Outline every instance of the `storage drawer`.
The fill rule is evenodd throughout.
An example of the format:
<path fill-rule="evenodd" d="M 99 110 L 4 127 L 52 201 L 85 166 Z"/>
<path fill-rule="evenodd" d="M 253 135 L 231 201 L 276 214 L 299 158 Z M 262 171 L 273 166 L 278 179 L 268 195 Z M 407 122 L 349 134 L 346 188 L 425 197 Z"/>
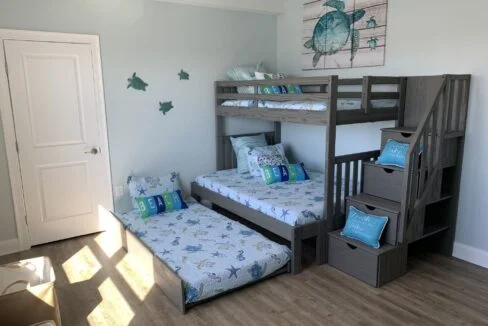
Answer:
<path fill-rule="evenodd" d="M 328 263 L 332 266 L 365 282 L 373 286 L 377 287 L 378 261 L 378 256 L 367 251 L 353 243 L 353 241 L 347 241 L 342 237 L 329 236 L 329 259 Z"/>
<path fill-rule="evenodd" d="M 384 231 L 383 234 L 381 243 L 386 243 L 392 245 L 397 245 L 398 239 L 398 233 L 399 211 L 389 211 L 378 207 L 374 205 L 367 204 L 361 201 L 356 200 L 353 198 L 347 198 L 347 210 L 346 219 L 349 212 L 350 205 L 364 212 L 370 214 L 381 216 L 388 216 L 388 222 Z"/>
<path fill-rule="evenodd" d="M 364 177 L 363 178 L 363 191 L 364 193 L 398 202 L 400 202 L 403 194 L 402 189 L 404 172 L 401 168 L 377 165 L 373 163 L 364 163 L 363 168 Z"/>
<path fill-rule="evenodd" d="M 382 129 L 381 140 L 381 150 L 382 150 L 389 139 L 395 140 L 395 141 L 403 143 L 408 143 L 408 145 L 413 137 L 413 133 L 411 132 L 406 132 L 394 131 L 390 129 Z"/>
<path fill-rule="evenodd" d="M 376 250 L 365 245 L 357 241 L 340 236 L 340 230 L 329 233 L 329 245 L 328 249 L 330 265 L 348 274 L 357 278 L 366 283 L 375 287 L 380 287 L 389 282 L 405 274 L 407 266 L 408 246 L 404 245 L 398 246 L 385 245 Z"/>

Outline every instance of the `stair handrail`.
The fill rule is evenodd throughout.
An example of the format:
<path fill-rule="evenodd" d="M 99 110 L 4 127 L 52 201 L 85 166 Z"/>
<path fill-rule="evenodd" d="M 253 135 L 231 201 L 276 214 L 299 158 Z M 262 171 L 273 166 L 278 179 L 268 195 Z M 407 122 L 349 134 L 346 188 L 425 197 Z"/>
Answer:
<path fill-rule="evenodd" d="M 448 76 L 443 76 L 443 81 L 440 86 L 430 110 L 425 113 L 412 137 L 409 148 L 406 161 L 403 185 L 404 192 L 402 197 L 401 208 L 404 224 L 403 232 L 407 232 L 416 210 L 419 204 L 425 201 L 426 191 L 432 188 L 435 177 L 439 170 L 441 152 L 443 145 L 445 129 L 444 122 L 444 116 L 446 107 L 446 103 L 440 104 L 441 97 L 446 91 L 448 83 Z M 438 127 L 437 122 L 441 120 L 440 129 L 440 136 L 438 133 Z M 402 233 L 401 240 L 405 242 L 404 236 L 408 237 Z M 422 154 L 422 158 L 420 161 L 420 154 Z M 440 118 L 436 115 L 440 113 Z M 418 172 L 419 178 L 416 178 Z"/>

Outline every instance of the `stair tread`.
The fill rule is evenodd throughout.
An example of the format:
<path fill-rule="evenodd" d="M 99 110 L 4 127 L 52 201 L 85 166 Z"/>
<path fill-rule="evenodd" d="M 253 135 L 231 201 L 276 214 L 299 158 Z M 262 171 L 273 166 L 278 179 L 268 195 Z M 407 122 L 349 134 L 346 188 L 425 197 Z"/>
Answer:
<path fill-rule="evenodd" d="M 402 133 L 407 134 L 414 134 L 417 130 L 416 128 L 412 127 L 391 127 L 387 128 L 382 128 L 381 131 L 392 132 Z M 464 136 L 464 132 L 460 131 L 450 131 L 445 133 L 444 138 L 448 139 L 453 138 L 455 138 Z"/>
<path fill-rule="evenodd" d="M 347 197 L 347 200 L 351 200 L 359 202 L 366 205 L 373 206 L 380 209 L 394 213 L 399 213 L 401 209 L 401 203 L 399 202 L 393 201 L 379 197 L 378 197 L 363 193 L 361 193 L 354 196 Z"/>
<path fill-rule="evenodd" d="M 416 128 L 410 127 L 391 127 L 387 128 L 382 128 L 381 131 L 395 132 L 402 133 L 407 133 L 412 134 L 416 132 Z"/>
<path fill-rule="evenodd" d="M 404 168 L 401 168 L 396 166 L 384 165 L 378 164 L 374 162 L 363 162 L 364 165 L 372 166 L 374 167 L 388 169 L 398 171 L 404 172 Z"/>

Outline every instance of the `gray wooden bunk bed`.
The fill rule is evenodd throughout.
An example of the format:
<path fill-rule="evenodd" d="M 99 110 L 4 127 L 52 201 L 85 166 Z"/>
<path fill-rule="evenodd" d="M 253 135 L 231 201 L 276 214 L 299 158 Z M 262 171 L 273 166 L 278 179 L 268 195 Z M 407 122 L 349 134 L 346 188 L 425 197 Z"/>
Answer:
<path fill-rule="evenodd" d="M 336 141 L 336 127 L 340 125 L 393 120 L 402 121 L 404 118 L 407 81 L 407 77 L 377 77 L 370 76 L 354 79 L 340 79 L 336 76 L 328 76 L 238 82 L 230 81 L 220 81 L 215 84 L 216 98 L 217 171 L 236 168 L 236 160 L 229 138 L 242 135 L 225 135 L 225 122 L 227 117 L 251 118 L 274 122 L 274 131 L 265 133 L 269 144 L 279 143 L 281 139 L 281 124 L 285 122 L 327 126 L 324 136 L 326 140 L 324 152 L 326 156 L 323 218 L 319 221 L 303 225 L 293 226 L 276 219 L 193 182 L 192 187 L 192 197 L 208 201 L 256 225 L 269 231 L 290 242 L 292 253 L 292 273 L 297 273 L 301 271 L 302 241 L 311 238 L 316 238 L 316 258 L 317 264 L 327 263 L 327 233 L 340 227 L 344 220 L 345 198 L 361 191 L 360 187 L 356 186 L 361 179 L 362 163 L 374 160 L 378 157 L 380 151 L 374 151 L 336 157 L 335 149 Z M 260 107 L 260 101 L 313 101 L 325 103 L 328 109 L 319 111 L 280 109 L 272 109 Z M 260 87 L 270 85 L 290 85 L 300 85 L 304 94 L 259 94 Z M 338 99 L 349 99 L 361 102 L 359 109 L 338 110 Z M 228 100 L 243 100 L 254 101 L 254 107 L 229 107 L 221 105 Z M 392 107 L 373 107 L 372 101 L 385 100 L 395 100 L 396 105 Z M 238 94 L 238 87 L 254 87 L 254 94 Z"/>

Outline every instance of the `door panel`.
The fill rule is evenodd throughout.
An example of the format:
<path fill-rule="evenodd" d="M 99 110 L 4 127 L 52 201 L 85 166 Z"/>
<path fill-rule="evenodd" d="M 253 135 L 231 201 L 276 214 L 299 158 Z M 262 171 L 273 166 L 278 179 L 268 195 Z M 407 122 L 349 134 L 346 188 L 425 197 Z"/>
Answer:
<path fill-rule="evenodd" d="M 110 175 L 107 162 L 108 158 L 108 148 L 104 148 L 106 133 L 100 120 L 100 109 L 96 100 L 92 54 L 90 44 L 57 43 L 22 41 L 9 41 L 4 42 L 15 126 L 19 149 L 19 157 L 29 233 L 33 245 L 101 231 L 101 224 L 98 217 L 98 204 L 112 210 Z M 93 148 L 97 149 L 96 156 L 89 151 Z"/>

